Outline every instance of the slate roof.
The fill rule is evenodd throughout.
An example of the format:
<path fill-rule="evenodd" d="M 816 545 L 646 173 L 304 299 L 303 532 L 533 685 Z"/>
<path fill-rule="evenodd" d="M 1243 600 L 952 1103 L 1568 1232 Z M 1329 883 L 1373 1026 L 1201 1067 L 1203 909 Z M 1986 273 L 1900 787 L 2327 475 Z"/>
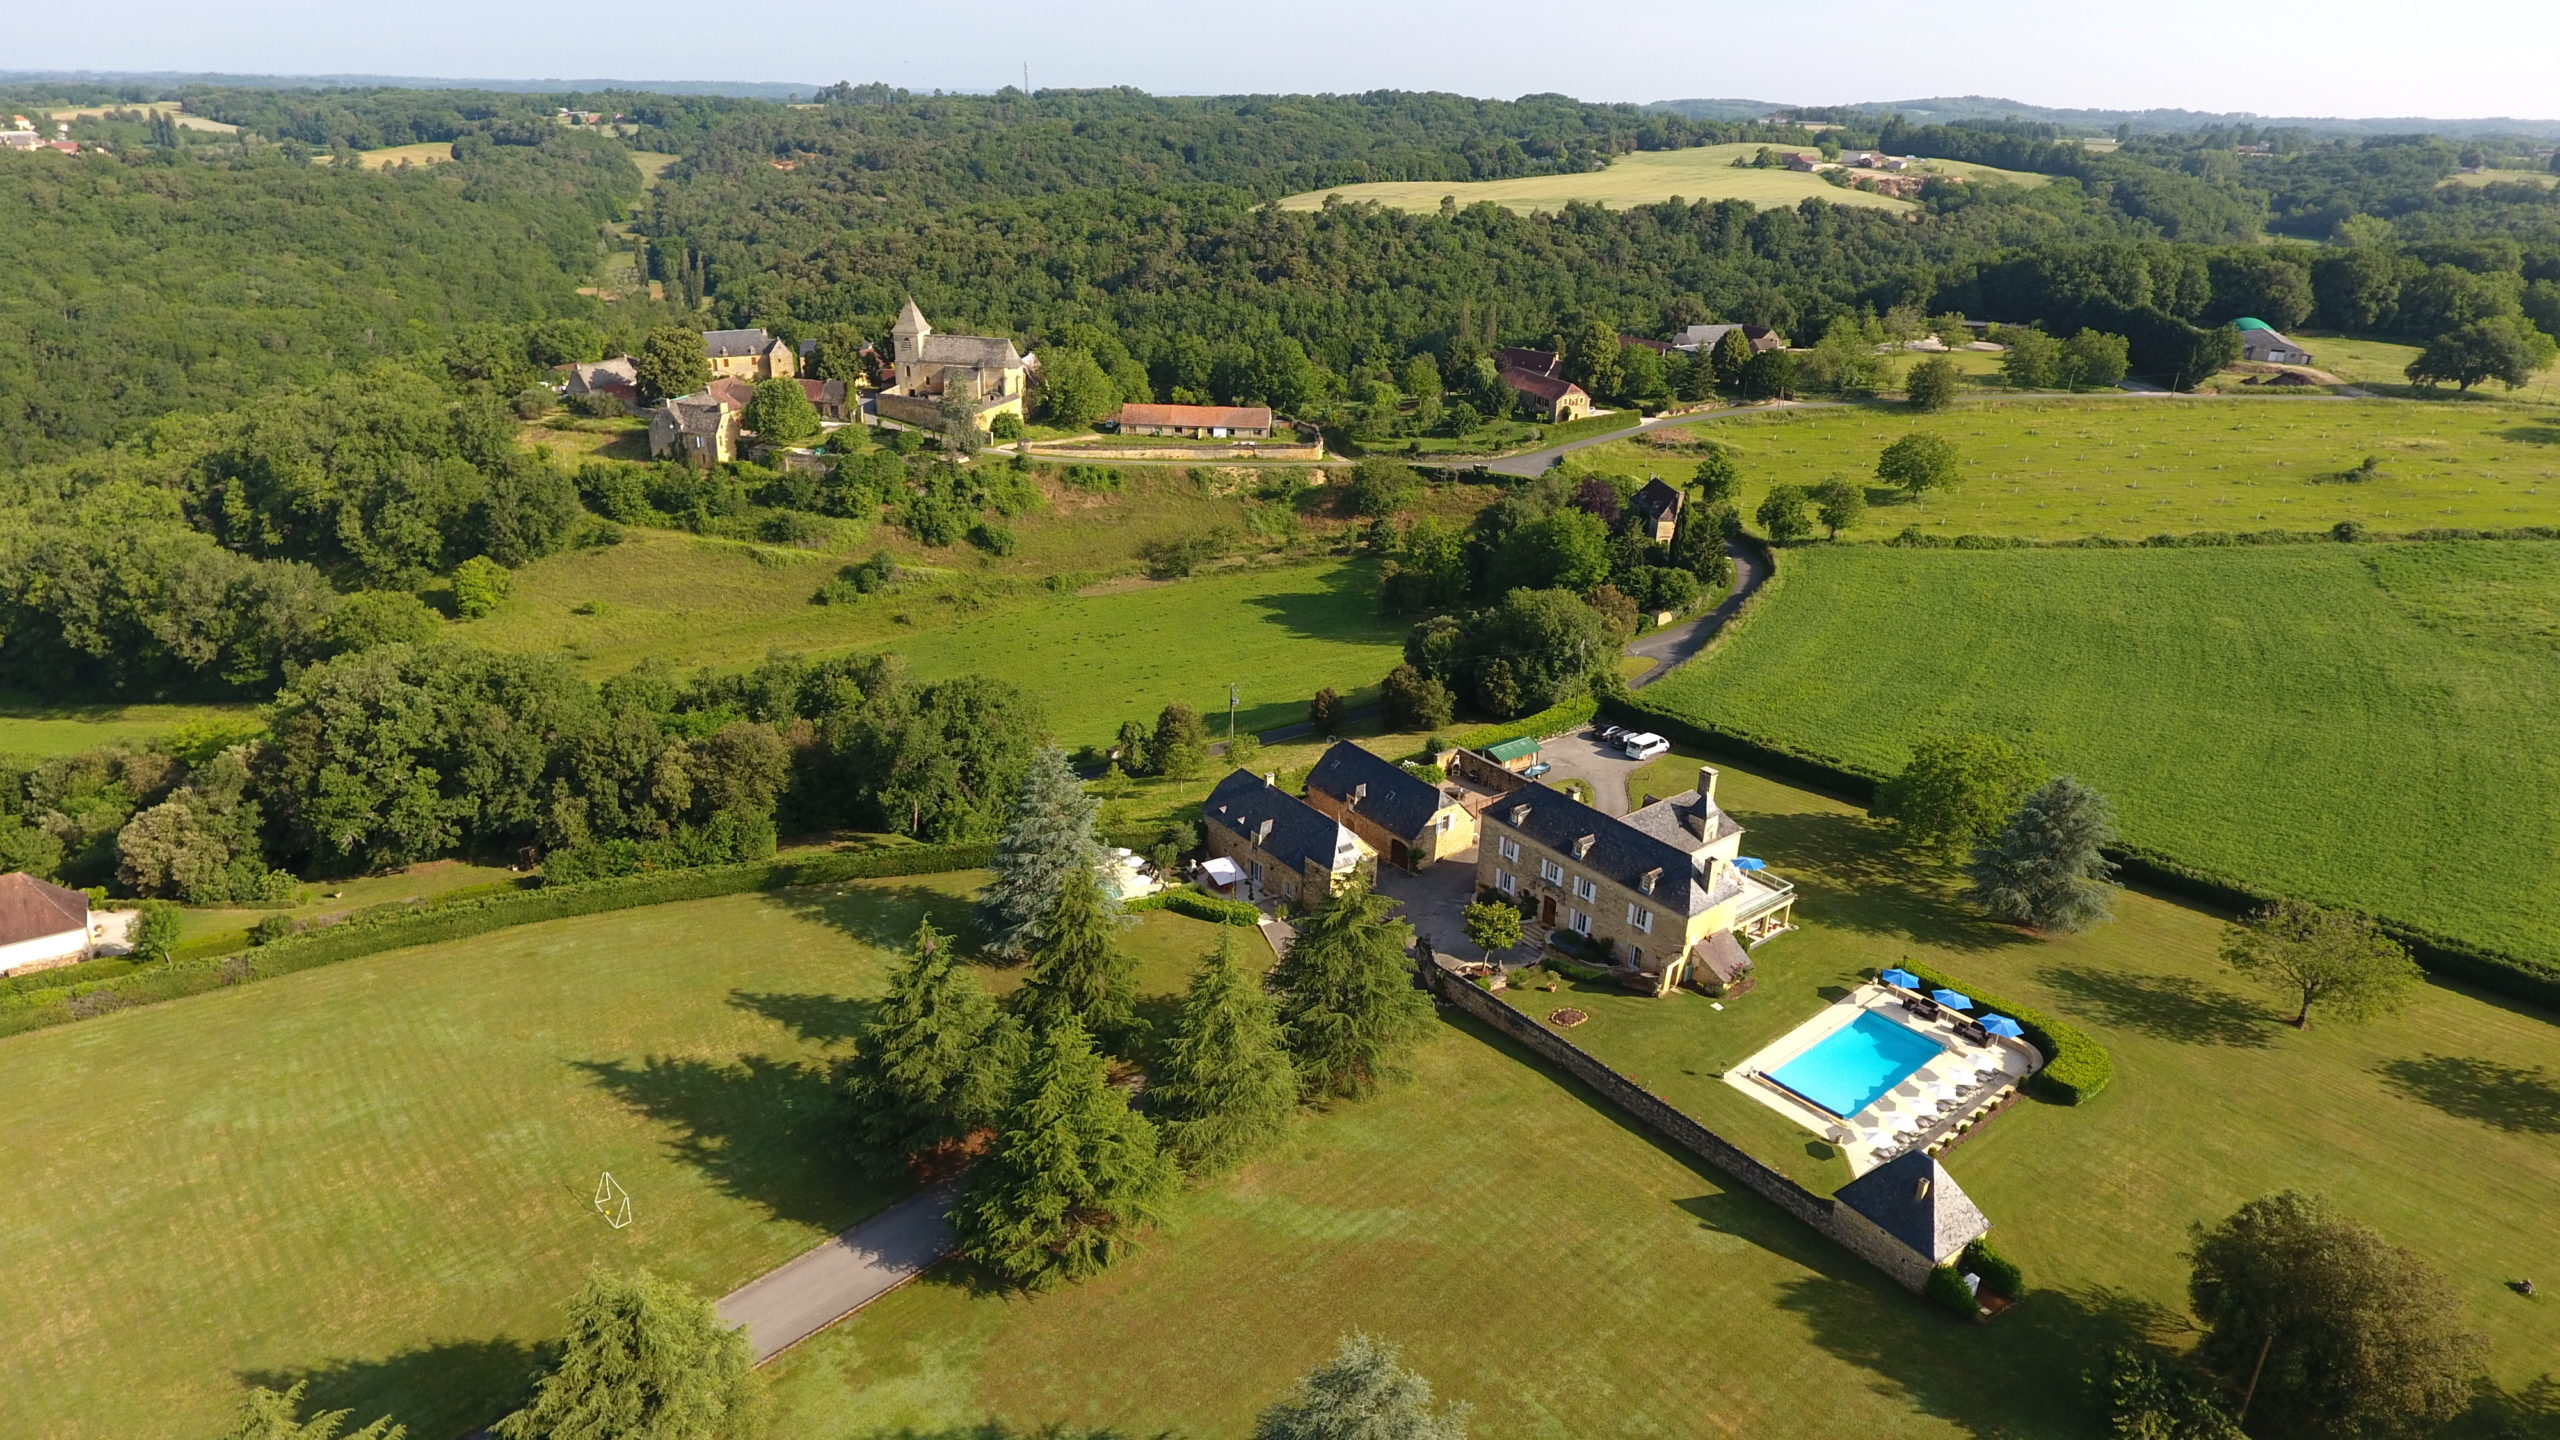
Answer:
<path fill-rule="evenodd" d="M 1122 426 L 1159 426 L 1269 429 L 1273 421 L 1272 411 L 1266 407 L 1131 403 L 1123 405 L 1117 418 Z"/>
<path fill-rule="evenodd" d="M 636 387 L 636 369 L 631 357 L 624 356 L 593 362 L 579 362 L 569 365 L 571 390 L 587 389 L 627 390 Z"/>
<path fill-rule="evenodd" d="M 1727 332 L 1740 329 L 1755 351 L 1777 348 L 1775 332 L 1768 327 L 1727 323 L 1693 325 L 1685 328 L 1673 348 L 1688 350 L 1704 348 L 1711 352 Z"/>
<path fill-rule="evenodd" d="M 779 342 L 764 328 L 704 332 L 703 337 L 708 358 L 735 358 L 761 355 Z"/>
<path fill-rule="evenodd" d="M 1677 515 L 1686 499 L 1681 491 L 1655 477 L 1637 492 L 1632 501 L 1633 508 L 1650 518 L 1660 518 L 1666 515 Z"/>
<path fill-rule="evenodd" d="M 1003 369 L 1021 367 L 1025 362 L 1011 340 L 1003 337 L 985 337 L 927 333 L 916 341 L 918 358 L 925 363 L 981 369 Z"/>
<path fill-rule="evenodd" d="M 666 410 L 679 432 L 707 436 L 717 434 L 730 408 L 718 400 L 699 394 L 666 401 Z"/>
<path fill-rule="evenodd" d="M 1311 861 L 1320 869 L 1332 869 L 1346 832 L 1335 821 L 1259 775 L 1238 768 L 1220 782 L 1203 803 L 1203 819 L 1242 838 L 1284 864 L 1301 869 Z M 1266 820 L 1272 825 L 1268 838 L 1255 838 Z"/>
<path fill-rule="evenodd" d="M 79 892 L 41 880 L 19 871 L 0 875 L 0 946 L 56 935 L 75 929 L 85 932 L 89 918 L 88 898 Z"/>
<path fill-rule="evenodd" d="M 1376 754 L 1350 742 L 1337 742 L 1324 753 L 1307 777 L 1306 788 L 1310 795 L 1321 793 L 1342 803 L 1350 810 L 1379 824 L 1388 833 L 1410 839 L 1424 835 L 1440 810 L 1458 805 L 1457 792 L 1420 778 Z"/>
<path fill-rule="evenodd" d="M 1914 1150 L 1876 1167 L 1834 1193 L 1837 1200 L 1934 1264 L 1945 1263 L 1991 1227 L 1983 1214 L 1933 1156 Z"/>
<path fill-rule="evenodd" d="M 1652 802 L 1624 817 L 1625 823 L 1687 853 L 1695 853 L 1709 843 L 1740 831 L 1741 827 L 1712 803 L 1702 801 L 1700 792 L 1695 789 Z M 1704 825 L 1691 828 L 1700 819 Z"/>
<path fill-rule="evenodd" d="M 1493 357 L 1500 369 L 1521 369 L 1534 374 L 1554 376 L 1560 367 L 1560 358 L 1556 353 L 1515 347 L 1504 347 L 1496 350 Z"/>
<path fill-rule="evenodd" d="M 1731 983 L 1750 970 L 1753 963 L 1747 951 L 1730 930 L 1719 929 L 1710 932 L 1692 951 L 1696 964 L 1720 983 Z"/>
<path fill-rule="evenodd" d="M 1575 865 L 1685 915 L 1698 915 L 1725 892 L 1722 886 L 1712 894 L 1700 883 L 1691 851 L 1597 810 L 1539 782 L 1530 781 L 1486 807 L 1482 817 L 1519 832 L 1543 846 L 1569 857 Z M 1576 847 L 1587 836 L 1590 846 L 1577 855 Z"/>
<path fill-rule="evenodd" d="M 1582 393 L 1578 386 L 1554 376 L 1516 367 L 1506 367 L 1499 372 L 1500 378 L 1509 388 L 1544 401 L 1553 402 L 1569 395 Z"/>

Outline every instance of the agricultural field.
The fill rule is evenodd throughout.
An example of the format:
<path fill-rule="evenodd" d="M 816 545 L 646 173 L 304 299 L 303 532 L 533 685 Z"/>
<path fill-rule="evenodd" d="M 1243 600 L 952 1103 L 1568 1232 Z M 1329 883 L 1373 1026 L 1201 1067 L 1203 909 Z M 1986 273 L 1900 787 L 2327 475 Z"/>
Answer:
<path fill-rule="evenodd" d="M 2133 541 L 2166 532 L 2326 529 L 2348 519 L 2386 531 L 2560 524 L 2560 429 L 2547 412 L 2525 407 L 2304 399 L 2194 400 L 2124 396 L 2105 400 L 2021 399 L 1964 405 L 1937 415 L 1919 415 L 1888 405 L 1764 412 L 1676 426 L 1576 453 L 1574 468 L 1630 476 L 1686 477 L 1707 444 L 1729 447 L 1744 476 L 1741 510 L 1748 517 L 1771 485 L 1843 478 L 1865 483 L 1871 508 L 1841 539 L 1885 539 L 1913 526 L 1926 535 L 1990 534 L 2061 540 L 2099 534 Z M 1913 501 L 1873 480 L 1877 455 L 1894 439 L 1913 431 L 1942 435 L 1960 447 L 1965 476 L 1958 486 Z M 2369 454 L 2381 464 L 2374 479 L 2344 479 Z"/>
<path fill-rule="evenodd" d="M 1805 547 L 1782 556 L 1780 578 L 1726 642 L 1644 692 L 1648 705 L 1877 774 L 1896 770 L 1918 738 L 1962 729 L 2000 732 L 2109 795 L 2130 841 L 2252 886 L 2367 909 L 2409 924 L 2543 958 L 2560 958 L 2560 869 L 2560 663 L 2560 543 L 2477 542 L 2188 549 L 1969 551 Z"/>
<path fill-rule="evenodd" d="M 315 1403 L 399 1416 L 419 1435 L 463 1434 L 512 1404 L 567 1295 L 590 1264 L 647 1265 L 716 1296 L 873 1211 L 896 1192 L 858 1172 L 840 1146 L 824 1070 L 921 913 L 965 935 L 974 873 L 692 902 L 565 921 L 385 955 L 14 1039 L 0 1046 L 0 1074 L 18 1109 L 0 1175 L 13 1193 L 0 1312 L 17 1341 L 0 1364 L 0 1433 L 63 1437 L 216 1432 L 242 1384 L 311 1378 Z M 1157 913 L 1130 932 L 1146 994 L 1174 994 L 1213 941 L 1212 926 Z M 634 1195 L 636 1224 L 610 1231 L 589 1206 L 600 1171 L 609 1171 Z"/>
<path fill-rule="evenodd" d="M 2502 384 L 2484 384 L 2468 394 L 2442 388 L 2425 393 L 2406 382 L 2406 367 L 2420 355 L 2421 346 L 2399 342 L 2298 332 L 2302 343 L 2315 357 L 2320 368 L 2357 387 L 2376 393 L 2404 397 L 2428 394 L 2432 402 L 2560 404 L 2560 367 L 2539 372 L 2524 386 L 2511 391 Z"/>
<path fill-rule="evenodd" d="M 2048 944 L 1975 920 L 1951 901 L 1944 876 L 1906 866 L 1859 811 L 1725 764 L 1721 796 L 1773 868 L 1801 887 L 1800 929 L 1759 950 L 1761 986 L 1718 1013 L 1693 994 L 1667 1001 L 1575 994 L 1596 1017 L 1573 1033 L 1578 1044 L 1630 1046 L 1622 1060 L 1660 1091 L 1793 1024 L 1863 968 L 1919 957 L 2083 1024 L 2117 1056 L 2119 1080 L 2090 1107 L 2018 1106 L 1949 1154 L 1948 1167 L 1986 1209 L 2038 1293 L 1990 1328 L 1954 1325 L 1758 1201 L 1652 1145 L 1596 1103 L 1472 1025 L 1453 1023 L 1417 1056 L 1415 1082 L 1311 1120 L 1282 1151 L 1180 1198 L 1161 1233 L 1100 1279 L 1034 1297 L 984 1294 L 965 1272 L 938 1271 L 777 1361 L 778 1431 L 814 1435 L 953 1434 L 984 1424 L 1190 1435 L 1243 1434 L 1254 1411 L 1355 1327 L 1395 1342 L 1445 1396 L 1470 1402 L 1481 1440 L 1563 1436 L 2095 1436 L 2078 1377 L 2110 1344 L 2140 1333 L 2180 1346 L 2186 1226 L 2286 1184 L 2317 1188 L 2451 1276 L 2504 1391 L 2524 1392 L 2560 1355 L 2560 1316 L 2502 1288 L 2540 1244 L 2542 1199 L 2560 1173 L 2560 1038 L 2547 1022 L 2432 985 L 2401 1014 L 2369 1026 L 2290 1031 L 2270 997 L 2245 990 L 2217 966 L 2218 920 L 2146 894 L 2124 895 L 2113 927 Z M 1681 755 L 1630 788 L 1664 790 L 1698 761 Z M 1591 1357 L 1652 1353 L 1670 1342 L 1678 1364 L 1585 1363 Z"/>
<path fill-rule="evenodd" d="M 1736 168 L 1735 159 L 1753 157 L 1763 146 L 1747 143 L 1626 154 L 1599 171 L 1479 182 L 1412 181 L 1351 184 L 1292 196 L 1279 202 L 1284 209 L 1318 209 L 1334 194 L 1347 202 L 1370 201 L 1417 213 L 1436 212 L 1444 196 L 1463 206 L 1489 201 L 1523 213 L 1560 210 L 1570 201 L 1620 209 L 1678 198 L 1689 200 L 1744 199 L 1764 209 L 1792 206 L 1810 197 L 1846 206 L 1915 211 L 1914 202 L 1833 186 L 1816 175 L 1779 169 Z M 2032 187 L 2048 183 L 2048 176 L 1935 159 L 1920 166 L 1925 172 L 1961 176 L 1976 183 L 2008 182 Z"/>
<path fill-rule="evenodd" d="M 2454 175 L 2443 182 L 2446 186 L 2478 188 L 2494 184 L 2522 183 L 2549 186 L 2560 182 L 2560 176 L 2548 170 L 2510 169 L 2485 169 L 2474 173 L 2462 173 Z"/>
<path fill-rule="evenodd" d="M 218 134 L 236 134 L 240 127 L 236 125 L 186 113 L 181 102 L 155 101 L 116 105 L 55 108 L 46 113 L 51 120 L 99 119 L 114 111 L 143 111 L 167 114 L 179 128 Z"/>

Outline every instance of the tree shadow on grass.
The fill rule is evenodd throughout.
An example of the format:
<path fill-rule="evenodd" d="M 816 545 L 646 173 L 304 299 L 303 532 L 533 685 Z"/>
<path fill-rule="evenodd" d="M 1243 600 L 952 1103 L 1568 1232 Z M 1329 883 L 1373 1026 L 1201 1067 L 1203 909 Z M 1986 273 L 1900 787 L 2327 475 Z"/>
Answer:
<path fill-rule="evenodd" d="M 410 1348 L 381 1358 L 333 1360 L 317 1366 L 244 1371 L 238 1377 L 243 1386 L 260 1386 L 281 1392 L 300 1382 L 309 1384 L 300 1412 L 306 1417 L 324 1411 L 351 1410 L 350 1424 L 360 1426 L 384 1415 L 406 1425 L 413 1436 L 456 1436 L 496 1420 L 523 1401 L 551 1356 L 548 1350 L 510 1339 L 442 1343 Z"/>
<path fill-rule="evenodd" d="M 2560 1440 L 2560 1377 L 2547 1373 L 2513 1391 L 2489 1381 L 2482 1381 L 2473 1404 L 2449 1433 L 2491 1440 Z"/>
<path fill-rule="evenodd" d="M 2524 443 L 2547 445 L 2560 445 L 2560 426 L 2544 424 L 2518 426 L 2496 432 L 2499 438 Z"/>
<path fill-rule="evenodd" d="M 864 944 L 893 953 L 903 953 L 912 942 L 920 922 L 929 918 L 937 931 L 956 940 L 964 955 L 974 955 L 984 943 L 971 898 L 920 885 L 885 885 L 864 883 L 812 886 L 770 892 L 766 898 L 798 917 L 822 923 Z"/>
<path fill-rule="evenodd" d="M 862 1432 L 848 1440 L 1137 1440 L 1131 1432 L 1115 1429 L 1086 1429 L 1055 1422 L 1031 1428 L 1016 1427 L 991 1419 L 979 1422 L 924 1430 L 911 1427 L 883 1428 Z M 1175 1440 L 1176 1432 L 1162 1430 L 1147 1440 Z"/>
<path fill-rule="evenodd" d="M 2514 1133 L 2560 1135 L 2560 1076 L 2540 1067 L 2524 1068 L 2486 1059 L 2429 1054 L 2421 1058 L 2389 1061 L 2377 1068 L 2387 1086 L 2399 1094 L 2448 1114 Z"/>
<path fill-rule="evenodd" d="M 892 1197 L 895 1186 L 867 1172 L 850 1134 L 843 1099 L 822 1067 L 753 1055 L 727 1062 L 656 1056 L 636 1064 L 620 1060 L 571 1062 L 628 1106 L 672 1130 L 665 1144 L 672 1156 L 707 1175 L 726 1194 L 763 1206 L 777 1219 L 833 1230 L 844 1227 Z"/>
<path fill-rule="evenodd" d="M 759 1014 L 782 1025 L 814 1044 L 832 1045 L 852 1040 L 880 1002 L 868 999 L 824 994 L 733 991 L 728 1000 L 733 1007 Z"/>
<path fill-rule="evenodd" d="M 2272 1044 L 2277 1023 L 2249 996 L 2191 977 L 2103 971 L 2077 966 L 2059 966 L 2044 969 L 2038 978 L 2071 997 L 2099 1024 L 2186 1044 L 2264 1049 Z"/>
<path fill-rule="evenodd" d="M 1947 884 L 1893 849 L 1882 826 L 1853 815 L 1815 812 L 1735 814 L 1746 827 L 1749 849 L 1771 861 L 1774 872 L 1794 882 L 1806 914 L 1826 924 L 1858 932 L 1907 936 L 1911 942 L 1961 952 L 1987 952 L 2029 942 L 2018 930 L 1989 921 L 1961 904 Z"/>
<path fill-rule="evenodd" d="M 1835 1274 L 1811 1274 L 1788 1282 L 1777 1298 L 1777 1307 L 1798 1317 L 1813 1345 L 1875 1377 L 1870 1389 L 1988 1440 L 2039 1440 L 2059 1434 L 2094 1434 L 2098 1427 L 2085 1377 L 2114 1348 L 2141 1348 L 2179 1326 L 2179 1317 L 2150 1303 L 2114 1290 L 2034 1291 L 1992 1325 L 1971 1325 L 1879 1278 L 1876 1284 L 1852 1283 Z"/>

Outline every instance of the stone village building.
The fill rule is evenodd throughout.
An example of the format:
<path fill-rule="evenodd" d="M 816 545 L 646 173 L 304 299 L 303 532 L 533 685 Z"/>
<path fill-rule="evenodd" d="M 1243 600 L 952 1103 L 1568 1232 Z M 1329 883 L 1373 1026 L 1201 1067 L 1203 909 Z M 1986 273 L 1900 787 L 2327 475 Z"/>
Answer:
<path fill-rule="evenodd" d="M 1715 805 L 1716 769 L 1701 765 L 1698 788 L 1648 804 L 1620 820 L 1535 781 L 1524 783 L 1482 809 L 1477 888 L 1512 898 L 1542 927 L 1580 934 L 1618 968 L 1623 980 L 1663 996 L 1684 982 L 1718 987 L 1736 982 L 1751 967 L 1746 946 L 1791 928 L 1793 886 L 1763 879 L 1737 862 L 1743 829 Z"/>
<path fill-rule="evenodd" d="M 1459 785 L 1424 779 L 1358 745 L 1338 741 L 1324 753 L 1306 779 L 1306 802 L 1310 807 L 1344 826 L 1394 868 L 1416 870 L 1466 851 L 1477 842 L 1477 818 L 1468 807 L 1469 791 Z"/>
<path fill-rule="evenodd" d="M 1345 883 L 1374 870 L 1374 854 L 1348 828 L 1278 786 L 1274 777 L 1237 769 L 1219 783 L 1204 802 L 1202 815 L 1208 856 L 1233 862 L 1243 873 L 1242 898 L 1257 901 L 1271 900 L 1296 909 L 1319 905 Z"/>
<path fill-rule="evenodd" d="M 970 406 L 981 430 L 991 429 L 994 415 L 1005 412 L 1024 419 L 1028 374 L 1035 361 L 1019 352 L 1009 338 L 938 334 L 934 331 L 911 299 L 905 303 L 892 330 L 894 382 L 880 391 L 873 402 L 880 417 L 938 432 L 943 424 L 941 408 L 945 395 L 958 394 Z"/>

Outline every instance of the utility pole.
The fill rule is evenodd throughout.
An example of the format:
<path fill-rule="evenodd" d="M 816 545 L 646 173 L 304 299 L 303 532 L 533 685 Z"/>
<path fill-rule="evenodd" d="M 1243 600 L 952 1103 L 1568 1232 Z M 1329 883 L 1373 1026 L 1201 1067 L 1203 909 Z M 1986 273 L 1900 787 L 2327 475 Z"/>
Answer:
<path fill-rule="evenodd" d="M 1238 685 L 1232 681 L 1229 686 L 1228 709 L 1229 716 L 1228 741 L 1231 747 L 1236 735 L 1236 723 L 1239 700 Z"/>

